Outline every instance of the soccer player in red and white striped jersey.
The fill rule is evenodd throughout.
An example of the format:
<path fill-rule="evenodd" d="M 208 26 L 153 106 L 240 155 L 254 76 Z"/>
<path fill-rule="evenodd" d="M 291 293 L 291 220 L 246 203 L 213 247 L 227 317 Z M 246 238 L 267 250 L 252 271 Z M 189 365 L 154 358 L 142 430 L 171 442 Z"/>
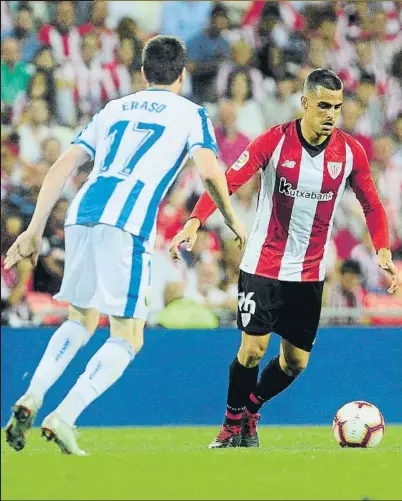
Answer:
<path fill-rule="evenodd" d="M 369 164 L 363 148 L 355 139 L 335 126 L 341 110 L 343 95 L 343 83 L 336 74 L 326 69 L 316 69 L 306 79 L 302 101 L 303 115 L 302 119 L 273 127 L 255 139 L 225 175 L 231 194 L 260 171 L 261 186 L 256 217 L 240 267 L 239 285 L 238 326 L 242 333 L 241 345 L 237 355 L 231 364 L 225 422 L 217 438 L 210 444 L 209 448 L 232 447 L 254 447 L 259 445 L 256 427 L 261 406 L 289 386 L 307 365 L 319 324 L 327 253 L 336 209 L 345 189 L 346 183 L 350 184 L 362 206 L 371 237 L 378 254 L 378 265 L 389 272 L 393 279 L 388 293 L 394 293 L 398 286 L 398 276 L 389 248 L 389 237 L 387 216 L 371 176 Z M 178 245 L 186 241 L 191 249 L 194 244 L 197 230 L 214 211 L 216 206 L 208 195 L 203 194 L 184 228 L 172 241 L 171 252 L 174 259 L 179 259 Z M 268 363 L 257 383 L 259 363 L 265 353 L 272 330 L 282 337 L 280 354 Z"/>

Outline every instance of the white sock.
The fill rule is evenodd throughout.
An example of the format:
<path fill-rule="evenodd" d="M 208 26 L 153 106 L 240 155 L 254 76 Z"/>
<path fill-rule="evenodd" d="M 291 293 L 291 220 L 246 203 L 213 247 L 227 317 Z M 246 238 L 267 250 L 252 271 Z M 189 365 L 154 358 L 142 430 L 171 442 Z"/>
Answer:
<path fill-rule="evenodd" d="M 59 414 L 62 419 L 71 426 L 73 426 L 79 415 L 97 398 L 102 394 L 121 377 L 128 365 L 133 359 L 135 355 L 133 348 L 127 341 L 121 338 L 111 337 L 104 344 L 95 354 L 88 363 L 84 372 L 78 379 L 76 383 L 55 411 Z"/>
<path fill-rule="evenodd" d="M 57 381 L 76 354 L 80 348 L 86 344 L 90 337 L 87 328 L 78 321 L 72 320 L 66 320 L 55 332 L 50 340 L 43 356 L 31 380 L 27 393 L 30 393 L 41 402 L 49 388 Z"/>

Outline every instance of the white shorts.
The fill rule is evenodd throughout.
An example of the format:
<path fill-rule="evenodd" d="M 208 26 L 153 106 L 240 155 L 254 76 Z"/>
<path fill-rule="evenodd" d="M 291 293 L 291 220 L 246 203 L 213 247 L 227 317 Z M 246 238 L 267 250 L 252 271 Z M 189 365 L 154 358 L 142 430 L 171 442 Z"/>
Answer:
<path fill-rule="evenodd" d="M 143 239 L 120 229 L 107 225 L 100 224 L 93 226 L 73 225 L 65 227 L 65 262 L 64 275 L 60 291 L 54 299 L 65 301 L 80 308 L 96 308 L 100 313 L 121 317 L 147 319 L 149 306 L 150 270 L 151 256 Z"/>

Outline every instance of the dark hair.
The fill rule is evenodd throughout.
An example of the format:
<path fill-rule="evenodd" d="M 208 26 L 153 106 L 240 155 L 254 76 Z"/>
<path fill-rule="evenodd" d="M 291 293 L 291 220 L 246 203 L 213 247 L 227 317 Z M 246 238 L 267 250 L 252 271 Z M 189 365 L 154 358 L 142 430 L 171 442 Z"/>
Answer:
<path fill-rule="evenodd" d="M 179 38 L 172 36 L 164 36 L 158 35 L 147 41 L 143 49 L 142 58 L 143 66 L 146 78 L 149 83 L 164 85 L 169 85 L 176 81 L 185 67 L 187 55 L 185 45 Z"/>
<path fill-rule="evenodd" d="M 252 98 L 253 97 L 252 90 L 252 83 L 251 78 L 248 71 L 242 68 L 237 68 L 233 70 L 232 71 L 229 75 L 227 84 L 226 95 L 229 99 L 233 97 L 232 92 L 232 86 L 233 82 L 237 76 L 237 75 L 242 74 L 246 76 L 248 87 L 248 92 L 245 99 L 247 100 Z"/>
<path fill-rule="evenodd" d="M 376 84 L 376 80 L 374 74 L 369 73 L 367 72 L 363 72 L 360 77 L 360 84 L 364 84 L 362 83 L 374 85 Z"/>
<path fill-rule="evenodd" d="M 278 21 L 281 17 L 280 10 L 279 6 L 275 3 L 271 2 L 266 2 L 261 13 L 261 19 L 267 19 L 271 18 L 278 19 Z"/>
<path fill-rule="evenodd" d="M 320 86 L 326 89 L 333 90 L 342 90 L 343 86 L 342 80 L 333 72 L 331 70 L 319 68 L 313 71 L 307 76 L 304 87 L 306 91 L 310 92 L 315 93 L 318 87 Z"/>
<path fill-rule="evenodd" d="M 359 262 L 355 260 L 351 259 L 346 259 L 342 264 L 340 270 L 340 272 L 342 275 L 346 273 L 352 273 L 361 276 L 362 274 L 362 270 Z"/>
<path fill-rule="evenodd" d="M 213 17 L 221 15 L 222 16 L 228 17 L 228 14 L 227 9 L 223 4 L 219 3 L 218 3 L 216 4 L 215 4 L 211 11 L 210 17 L 213 18 Z"/>
<path fill-rule="evenodd" d="M 324 22 L 327 22 L 336 23 L 337 20 L 336 13 L 332 7 L 330 5 L 329 7 L 325 6 L 324 8 L 320 9 L 317 13 L 317 19 L 318 27 L 321 27 Z"/>
<path fill-rule="evenodd" d="M 18 13 L 23 11 L 27 11 L 30 12 L 31 15 L 33 15 L 33 10 L 31 6 L 29 4 L 25 3 L 20 3 L 20 4 L 17 9 L 17 11 Z"/>
<path fill-rule="evenodd" d="M 39 98 L 47 103 L 50 115 L 54 116 L 56 109 L 56 86 L 55 79 L 53 73 L 42 69 L 38 69 L 35 73 L 32 74 L 28 83 L 27 95 L 31 101 L 32 97 L 32 90 L 35 79 L 37 76 L 42 75 L 45 81 L 46 89 L 43 96 Z"/>

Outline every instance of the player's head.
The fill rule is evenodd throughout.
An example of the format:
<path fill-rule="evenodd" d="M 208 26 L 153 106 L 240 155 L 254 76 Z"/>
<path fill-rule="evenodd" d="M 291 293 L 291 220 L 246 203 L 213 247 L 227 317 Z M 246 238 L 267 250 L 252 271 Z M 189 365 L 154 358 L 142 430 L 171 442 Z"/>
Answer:
<path fill-rule="evenodd" d="M 329 136 L 333 130 L 340 113 L 343 97 L 343 84 L 340 78 L 333 72 L 329 70 L 320 68 L 313 71 L 307 76 L 304 84 L 303 95 L 301 101 L 303 112 L 303 119 L 309 128 L 319 136 Z"/>
<path fill-rule="evenodd" d="M 149 86 L 169 86 L 173 92 L 180 92 L 184 79 L 186 59 L 187 55 L 185 45 L 179 38 L 172 36 L 162 36 L 158 35 L 148 40 L 144 47 L 142 57 L 142 74 Z"/>
<path fill-rule="evenodd" d="M 361 284 L 362 272 L 359 262 L 351 259 L 348 259 L 343 262 L 340 269 L 340 283 L 342 288 L 347 292 L 351 292 L 357 288 Z"/>

